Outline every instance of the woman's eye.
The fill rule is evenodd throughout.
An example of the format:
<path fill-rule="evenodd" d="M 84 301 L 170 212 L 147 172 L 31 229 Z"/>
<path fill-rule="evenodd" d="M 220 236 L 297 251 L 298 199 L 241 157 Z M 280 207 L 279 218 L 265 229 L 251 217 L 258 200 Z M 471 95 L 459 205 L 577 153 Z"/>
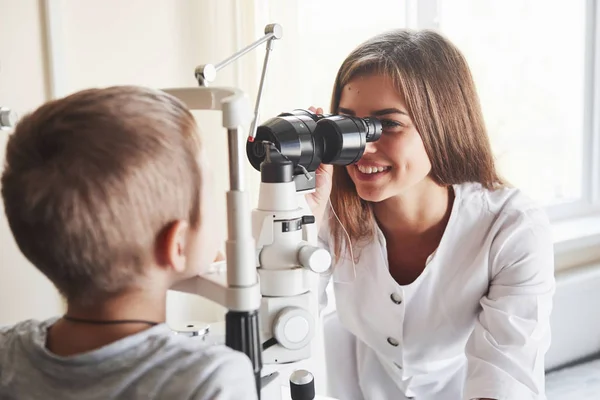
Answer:
<path fill-rule="evenodd" d="M 400 123 L 392 120 L 381 120 L 383 130 L 384 129 L 392 129 L 404 126 Z"/>

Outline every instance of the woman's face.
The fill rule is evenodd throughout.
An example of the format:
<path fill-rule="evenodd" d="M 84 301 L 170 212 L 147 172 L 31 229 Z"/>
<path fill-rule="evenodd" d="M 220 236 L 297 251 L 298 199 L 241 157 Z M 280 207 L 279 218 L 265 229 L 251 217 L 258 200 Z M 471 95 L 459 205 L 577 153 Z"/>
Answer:
<path fill-rule="evenodd" d="M 347 170 L 356 187 L 359 196 L 366 201 L 380 202 L 404 193 L 411 188 L 427 179 L 431 168 L 431 164 L 427 155 L 420 135 L 408 114 L 406 103 L 402 94 L 397 92 L 389 78 L 379 75 L 368 75 L 355 78 L 343 87 L 339 107 L 338 114 L 362 117 L 376 117 L 382 121 L 383 133 L 378 141 L 367 144 L 364 154 L 359 162 L 348 166 Z"/>

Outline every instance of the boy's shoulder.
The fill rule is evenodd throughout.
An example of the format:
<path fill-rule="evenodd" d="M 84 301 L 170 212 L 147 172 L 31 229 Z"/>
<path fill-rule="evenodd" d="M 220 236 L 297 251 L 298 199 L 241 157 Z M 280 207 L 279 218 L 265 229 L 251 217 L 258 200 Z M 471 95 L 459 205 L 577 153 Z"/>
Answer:
<path fill-rule="evenodd" d="M 190 398 L 256 399 L 255 392 L 250 394 L 247 390 L 255 385 L 254 374 L 251 362 L 246 355 L 223 345 L 207 344 L 200 339 L 172 333 L 166 333 L 162 335 L 166 340 L 164 350 L 166 360 L 178 364 L 176 368 L 177 380 L 183 383 L 195 380 L 203 382 L 196 389 L 196 394 Z M 175 359 L 171 359 L 171 350 L 173 350 L 172 355 Z"/>
<path fill-rule="evenodd" d="M 236 374 L 236 370 L 242 374 L 247 372 L 252 376 L 252 368 L 249 358 L 244 354 L 221 344 L 210 344 L 203 341 L 202 339 L 174 333 L 174 332 L 167 328 L 156 334 L 155 339 L 162 344 L 163 351 L 167 353 L 173 351 L 179 354 L 180 360 L 189 360 L 185 363 L 195 363 L 191 368 L 201 369 L 206 373 L 218 373 L 220 368 L 227 368 L 227 374 Z"/>
<path fill-rule="evenodd" d="M 0 352 L 6 347 L 19 340 L 24 336 L 28 336 L 37 331 L 45 324 L 51 325 L 57 318 L 53 318 L 46 321 L 41 321 L 30 319 L 22 321 L 12 324 L 0 325 Z"/>
<path fill-rule="evenodd" d="M 8 327 L 0 328 L 0 380 L 6 388 L 11 387 L 15 393 L 23 393 L 32 388 L 20 387 L 21 380 L 10 377 L 25 377 L 39 383 L 29 398 L 36 398 L 36 392 L 62 396 L 67 389 L 75 384 L 101 394 L 107 398 L 175 398 L 200 400 L 216 398 L 223 399 L 256 399 L 255 382 L 252 366 L 247 356 L 222 345 L 208 345 L 200 339 L 175 334 L 165 323 L 86 353 L 68 357 L 58 357 L 45 348 L 46 332 L 53 320 L 41 321 L 27 320 Z M 85 393 L 76 393 L 70 388 L 73 398 L 81 394 L 85 399 Z M 43 374 L 39 371 L 50 371 Z"/>

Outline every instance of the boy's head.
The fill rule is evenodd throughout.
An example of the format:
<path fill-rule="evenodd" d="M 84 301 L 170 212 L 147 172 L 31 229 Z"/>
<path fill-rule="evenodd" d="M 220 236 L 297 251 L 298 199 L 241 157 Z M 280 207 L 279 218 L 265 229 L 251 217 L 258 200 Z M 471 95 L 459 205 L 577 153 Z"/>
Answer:
<path fill-rule="evenodd" d="M 6 151 L 5 168 L 1 182 L 6 215 L 17 244 L 25 256 L 52 281 L 69 302 L 92 303 L 131 289 L 142 288 L 150 282 L 168 287 L 175 280 L 193 275 L 211 260 L 216 250 L 207 233 L 207 174 L 203 162 L 200 140 L 194 119 L 185 106 L 175 98 L 163 92 L 140 87 L 120 86 L 110 88 L 85 90 L 46 104 L 22 119 L 9 139 Z"/>

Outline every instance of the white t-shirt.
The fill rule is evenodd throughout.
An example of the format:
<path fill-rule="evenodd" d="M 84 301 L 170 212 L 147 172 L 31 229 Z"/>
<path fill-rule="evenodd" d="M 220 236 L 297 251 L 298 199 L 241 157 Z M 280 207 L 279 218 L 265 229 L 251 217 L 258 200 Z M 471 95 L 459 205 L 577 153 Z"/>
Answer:
<path fill-rule="evenodd" d="M 474 183 L 454 185 L 455 198 L 449 221 L 438 248 L 428 259 L 423 273 L 410 285 L 398 285 L 389 272 L 385 239 L 378 227 L 374 239 L 353 253 L 361 252 L 354 279 L 353 266 L 349 256 L 344 255 L 338 264 L 333 266 L 333 286 L 339 319 L 355 340 L 355 354 L 339 354 L 339 366 L 347 365 L 349 360 L 355 360 L 356 366 L 339 369 L 345 384 L 333 389 L 333 396 L 344 400 L 363 399 L 369 400 L 414 398 L 420 400 L 450 400 L 488 398 L 503 400 L 545 400 L 544 357 L 550 342 L 549 319 L 555 287 L 553 249 L 550 224 L 544 212 L 517 189 L 508 188 L 489 191 Z M 331 216 L 320 231 L 321 243 L 332 250 L 328 224 L 339 223 Z"/>

